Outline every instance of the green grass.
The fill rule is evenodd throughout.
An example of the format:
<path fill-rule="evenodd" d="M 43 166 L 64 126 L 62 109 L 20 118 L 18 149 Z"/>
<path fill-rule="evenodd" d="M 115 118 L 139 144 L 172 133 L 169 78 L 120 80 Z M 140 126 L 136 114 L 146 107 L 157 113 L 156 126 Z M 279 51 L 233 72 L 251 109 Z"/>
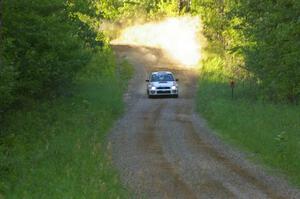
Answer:
<path fill-rule="evenodd" d="M 293 183 L 300 185 L 300 106 L 281 104 L 273 104 L 269 102 L 263 102 L 253 99 L 251 88 L 250 88 L 239 83 L 235 89 L 235 97 L 233 101 L 231 98 L 231 92 L 228 81 L 220 73 L 216 71 L 214 67 L 211 67 L 211 71 L 203 70 L 200 82 L 197 99 L 197 104 L 198 110 L 207 120 L 209 124 L 217 133 L 221 138 L 243 150 L 252 153 L 255 161 L 261 162 L 267 166 L 275 169 L 287 174 Z"/>
<path fill-rule="evenodd" d="M 85 74 L 79 79 L 77 85 L 73 88 L 71 97 L 61 97 L 50 102 L 36 103 L 35 107 L 9 113 L 6 117 L 6 128 L 1 128 L 0 159 L 0 190 L 6 198 L 129 198 L 129 193 L 120 183 L 118 173 L 112 168 L 108 147 L 105 141 L 106 135 L 116 119 L 123 113 L 123 107 L 122 94 L 127 81 L 130 75 L 130 71 L 126 63 L 122 65 L 122 85 L 114 74 L 114 63 L 112 55 L 108 52 L 107 61 L 103 63 L 103 58 L 99 55 L 95 57 L 88 68 L 93 76 Z M 99 64 L 101 59 L 103 65 L 110 64 L 110 68 L 103 72 Z"/>

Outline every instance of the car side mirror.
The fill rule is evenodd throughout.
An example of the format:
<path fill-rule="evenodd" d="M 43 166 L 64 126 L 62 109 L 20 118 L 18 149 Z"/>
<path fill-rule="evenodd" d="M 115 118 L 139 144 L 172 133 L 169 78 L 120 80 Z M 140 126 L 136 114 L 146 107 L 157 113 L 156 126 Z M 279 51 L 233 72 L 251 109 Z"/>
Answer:
<path fill-rule="evenodd" d="M 144 80 L 147 82 L 149 82 L 149 80 Z"/>
<path fill-rule="evenodd" d="M 176 81 L 179 81 L 179 79 L 176 79 Z"/>

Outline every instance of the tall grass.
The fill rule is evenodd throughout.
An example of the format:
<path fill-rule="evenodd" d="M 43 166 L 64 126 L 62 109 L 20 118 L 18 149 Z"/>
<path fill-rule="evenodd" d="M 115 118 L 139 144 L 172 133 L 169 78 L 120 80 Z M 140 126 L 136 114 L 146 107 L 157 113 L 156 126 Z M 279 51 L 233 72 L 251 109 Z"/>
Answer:
<path fill-rule="evenodd" d="M 288 175 L 292 182 L 300 186 L 300 106 L 285 104 L 277 104 L 266 101 L 259 100 L 257 93 L 253 91 L 253 87 L 247 86 L 247 82 L 238 82 L 235 91 L 234 99 L 231 99 L 231 89 L 229 85 L 229 80 L 221 69 L 217 67 L 218 63 L 212 58 L 210 58 L 204 62 L 204 66 L 199 84 L 197 103 L 198 110 L 207 120 L 210 126 L 216 130 L 217 134 L 225 140 L 243 150 L 251 153 L 254 160 L 261 162 L 266 165 Z"/>
<path fill-rule="evenodd" d="M 127 190 L 120 184 L 118 175 L 112 167 L 105 139 L 106 134 L 123 110 L 122 94 L 130 73 L 127 63 L 121 66 L 126 78 L 121 75 L 123 84 L 116 78 L 114 57 L 111 52 L 108 50 L 96 56 L 87 68 L 78 78 L 78 83 L 71 91 L 71 96 L 35 104 L 34 108 L 12 112 L 7 115 L 5 120 L 6 128 L 1 128 L 0 162 L 1 192 L 8 198 L 125 198 L 129 196 Z"/>

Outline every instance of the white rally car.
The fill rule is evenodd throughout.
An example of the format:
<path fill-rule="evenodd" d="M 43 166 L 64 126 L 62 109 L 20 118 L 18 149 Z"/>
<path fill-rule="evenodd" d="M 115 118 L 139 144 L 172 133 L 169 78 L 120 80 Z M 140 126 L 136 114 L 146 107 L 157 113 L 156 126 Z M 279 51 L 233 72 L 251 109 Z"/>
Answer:
<path fill-rule="evenodd" d="M 177 83 L 178 79 L 175 79 L 173 74 L 171 73 L 173 72 L 165 71 L 160 71 L 156 72 L 152 72 L 149 77 L 150 78 L 146 80 L 147 84 L 147 93 L 149 98 L 153 97 L 154 96 L 161 96 L 166 95 L 176 97 L 178 97 L 178 85 Z"/>

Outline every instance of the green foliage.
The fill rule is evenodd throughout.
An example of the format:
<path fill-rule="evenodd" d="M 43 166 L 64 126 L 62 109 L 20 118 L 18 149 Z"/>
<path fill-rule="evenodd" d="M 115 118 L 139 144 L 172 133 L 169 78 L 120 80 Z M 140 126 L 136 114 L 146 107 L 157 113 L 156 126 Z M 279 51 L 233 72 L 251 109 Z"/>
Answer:
<path fill-rule="evenodd" d="M 87 0 L 72 0 L 74 1 L 69 0 L 67 6 L 68 12 L 70 20 L 76 28 L 78 34 L 81 40 L 83 40 L 87 48 L 88 47 L 94 49 L 101 46 L 105 45 L 106 41 L 106 39 L 103 34 L 99 29 L 100 24 L 103 17 L 102 13 L 98 10 L 98 1 L 91 0 L 85 1 Z"/>
<path fill-rule="evenodd" d="M 86 67 L 82 69 L 78 75 L 78 79 L 85 81 L 86 80 L 100 81 L 106 76 L 115 77 L 116 69 L 115 70 L 116 64 L 115 57 L 113 53 L 111 48 L 107 45 L 106 46 L 100 49 L 98 49 L 97 56 L 94 56 Z"/>
<path fill-rule="evenodd" d="M 298 33 L 300 29 L 299 16 L 300 5 L 298 1 L 294 0 L 282 2 L 276 1 L 246 1 L 248 0 L 231 1 L 193 0 L 192 3 L 192 13 L 201 15 L 204 26 L 204 33 L 210 43 L 208 51 L 222 57 L 224 64 L 221 70 L 225 70 L 231 74 L 231 78 L 244 81 L 246 79 L 250 79 L 256 81 L 256 85 L 263 91 L 265 97 L 274 100 L 283 100 L 287 99 L 292 102 L 296 102 L 300 94 L 300 71 L 298 58 L 300 54 L 299 35 Z M 209 51 L 213 49 L 213 52 Z"/>
<path fill-rule="evenodd" d="M 106 134 L 123 110 L 123 104 L 122 97 L 123 87 L 116 77 L 114 56 L 111 51 L 108 49 L 103 51 L 98 51 L 85 70 L 80 71 L 76 78 L 77 84 L 72 88 L 72 97 L 61 97 L 49 102 L 35 104 L 34 108 L 28 108 L 24 110 L 9 112 L 5 119 L 4 124 L 14 124 L 0 129 L 1 136 L 0 141 L 0 191 L 8 198 L 129 198 L 128 192 L 120 184 L 118 175 L 112 168 L 109 147 L 105 141 Z M 127 76 L 121 83 L 127 85 L 128 78 L 127 72 L 123 71 L 121 76 Z"/>
<path fill-rule="evenodd" d="M 12 98 L 1 99 L 1 103 L 9 104 L 13 98 L 20 101 L 25 98 L 31 97 L 42 98 L 62 92 L 71 83 L 76 72 L 88 62 L 91 56 L 89 50 L 87 49 L 77 33 L 77 27 L 70 22 L 64 1 L 60 0 L 51 1 L 47 0 L 39 1 L 23 1 L 7 0 L 3 2 L 4 9 L 3 14 L 3 27 L 2 34 L 3 38 L 2 45 L 2 56 L 6 65 L 4 71 L 8 73 L 10 67 L 15 72 L 11 80 L 16 80 L 5 85 L 12 85 L 12 88 L 9 89 L 15 91 L 10 94 L 15 96 Z"/>
<path fill-rule="evenodd" d="M 118 20 L 119 23 L 126 23 L 126 25 L 130 25 L 148 20 L 155 19 L 159 19 L 163 17 L 170 16 L 177 16 L 180 14 L 179 5 L 180 0 L 129 0 L 125 1 L 121 0 L 105 1 L 100 1 L 94 0 L 95 4 L 98 11 L 105 19 L 114 20 Z"/>
<path fill-rule="evenodd" d="M 99 30 L 100 20 L 107 16 L 97 10 L 99 1 L 87 0 L 2 0 L 0 26 L 1 41 L 0 54 L 0 197 L 15 198 L 125 198 L 128 194 L 120 184 L 119 179 L 112 167 L 104 139 L 106 133 L 116 118 L 121 114 L 123 109 L 122 94 L 132 71 L 126 62 L 120 63 L 120 70 L 116 70 L 116 60 L 105 36 Z"/>
<path fill-rule="evenodd" d="M 96 10 L 96 12 L 101 16 L 106 19 L 111 20 L 116 19 L 120 13 L 118 9 L 124 5 L 124 1 L 119 0 L 103 1 L 93 0 Z"/>
<path fill-rule="evenodd" d="M 246 66 L 249 71 L 253 71 L 261 81 L 262 86 L 273 94 L 269 97 L 276 98 L 287 98 L 294 103 L 300 92 L 300 87 L 299 83 L 300 79 L 300 72 L 298 55 L 300 55 L 300 45 L 299 41 L 300 37 L 298 33 L 300 29 L 299 15 L 300 6 L 299 1 L 292 0 L 290 1 L 281 2 L 273 1 L 262 2 L 260 1 L 242 2 L 238 8 L 237 14 L 242 20 L 244 25 L 242 29 L 244 33 L 254 45 L 246 46 L 244 49 L 246 57 Z"/>
<path fill-rule="evenodd" d="M 163 17 L 163 15 L 170 16 L 177 16 L 179 13 L 179 1 L 177 0 L 171 0 L 165 1 L 161 0 L 158 5 L 158 14 L 162 15 Z"/>
<path fill-rule="evenodd" d="M 249 158 L 255 161 L 262 163 L 270 168 L 275 169 L 278 176 L 278 171 L 287 175 L 292 182 L 299 186 L 300 184 L 300 138 L 299 134 L 300 124 L 300 107 L 292 105 L 276 104 L 267 104 L 256 100 L 252 100 L 251 94 L 253 93 L 252 88 L 242 84 L 238 84 L 235 89 L 235 99 L 231 100 L 231 90 L 228 81 L 219 79 L 218 72 L 210 71 L 206 71 L 205 76 L 202 76 L 199 86 L 197 101 L 197 108 L 206 119 L 210 127 L 214 129 L 217 134 L 223 139 L 241 149 L 247 152 Z"/>
<path fill-rule="evenodd" d="M 299 107 L 285 103 L 287 99 L 291 102 L 297 102 L 297 97 L 299 97 L 300 77 L 299 57 L 300 53 L 299 38 L 299 11 L 299 1 L 268 1 L 248 0 L 231 1 L 193 0 L 192 5 L 192 13 L 201 15 L 205 34 L 208 42 L 204 50 L 205 58 L 202 62 L 201 74 L 197 102 L 198 111 L 206 118 L 210 126 L 215 129 L 217 134 L 227 141 L 248 152 L 255 161 L 259 161 L 288 175 L 290 179 L 300 186 L 300 156 L 299 151 L 300 147 L 299 126 L 300 122 Z M 228 82 L 232 79 L 236 81 L 233 101 L 231 97 L 231 88 Z M 270 99 L 278 104 L 271 103 L 265 99 Z"/>
<path fill-rule="evenodd" d="M 9 65 L 2 63 L 0 63 L 1 64 L 0 67 L 0 121 L 1 119 L 1 111 L 3 111 L 7 108 L 8 108 L 11 102 L 14 101 L 14 90 L 16 82 L 16 77 L 17 75 L 13 67 Z"/>

